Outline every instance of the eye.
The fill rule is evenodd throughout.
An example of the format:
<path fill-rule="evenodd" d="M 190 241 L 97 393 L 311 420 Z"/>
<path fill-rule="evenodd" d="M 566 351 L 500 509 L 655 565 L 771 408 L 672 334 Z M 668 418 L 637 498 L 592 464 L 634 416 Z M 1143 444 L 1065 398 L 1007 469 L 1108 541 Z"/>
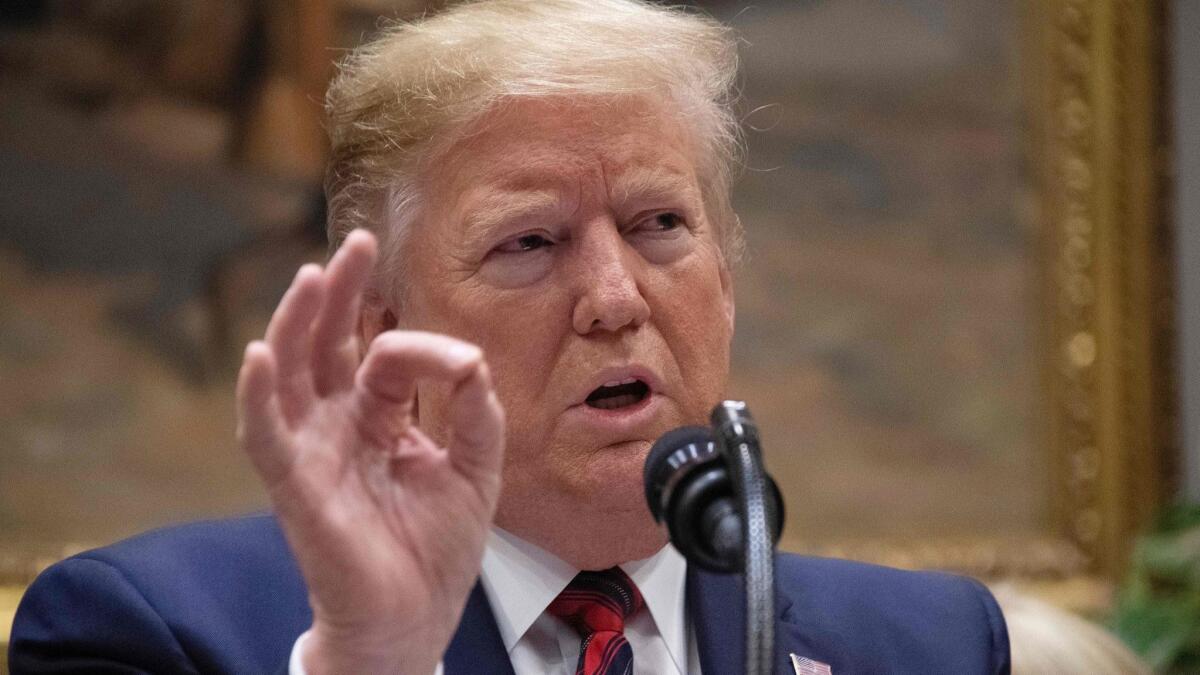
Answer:
<path fill-rule="evenodd" d="M 674 235 L 685 228 L 687 224 L 683 216 L 675 212 L 665 211 L 651 214 L 637 221 L 631 229 L 631 233 L 640 235 L 661 236 L 668 234 Z"/>
<path fill-rule="evenodd" d="M 513 253 L 528 252 L 555 245 L 553 241 L 540 234 L 525 234 L 510 240 L 502 244 L 496 248 L 497 251 L 505 253 Z"/>
<path fill-rule="evenodd" d="M 645 212 L 634 220 L 634 224 L 625 234 L 629 243 L 638 250 L 647 261 L 658 264 L 667 264 L 684 257 L 698 240 L 688 220 L 678 211 Z"/>
<path fill-rule="evenodd" d="M 653 216 L 646 221 L 646 227 L 654 231 L 665 232 L 671 231 L 676 229 L 684 224 L 682 216 L 672 212 L 663 212 Z"/>

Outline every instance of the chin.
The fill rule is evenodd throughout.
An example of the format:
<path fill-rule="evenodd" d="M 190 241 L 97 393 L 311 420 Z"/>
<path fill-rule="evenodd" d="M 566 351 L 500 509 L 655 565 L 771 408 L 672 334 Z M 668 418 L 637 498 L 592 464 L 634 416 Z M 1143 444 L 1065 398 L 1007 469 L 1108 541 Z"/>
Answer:
<path fill-rule="evenodd" d="M 636 459 L 636 467 L 632 467 L 633 462 L 615 463 L 610 473 L 593 475 L 609 475 L 610 480 L 593 482 L 580 492 L 576 512 L 586 523 L 588 529 L 595 537 L 622 552 L 622 562 L 648 556 L 658 549 L 665 541 L 661 527 L 655 523 L 646 503 L 642 467 L 645 455 L 644 450 Z M 637 555 L 634 551 L 644 551 L 645 555 Z"/>
<path fill-rule="evenodd" d="M 658 551 L 667 541 L 665 530 L 653 520 L 645 501 L 642 468 L 650 443 L 644 440 L 600 448 L 583 461 L 577 461 L 535 481 L 528 473 L 508 483 L 502 495 L 496 518 L 497 525 L 540 546 L 580 569 L 603 569 L 620 563 L 646 558 Z"/>
<path fill-rule="evenodd" d="M 628 441 L 599 449 L 577 468 L 573 467 L 566 481 L 573 485 L 575 495 L 592 507 L 620 511 L 641 509 L 646 510 L 643 475 L 645 460 L 651 446 L 650 441 Z"/>
<path fill-rule="evenodd" d="M 623 517 L 597 512 L 592 512 L 580 522 L 575 523 L 574 530 L 588 532 L 587 538 L 574 541 L 573 545 L 559 554 L 566 561 L 581 569 L 606 569 L 626 562 L 648 558 L 660 550 L 669 541 L 665 529 L 654 523 L 649 513 L 623 513 Z"/>

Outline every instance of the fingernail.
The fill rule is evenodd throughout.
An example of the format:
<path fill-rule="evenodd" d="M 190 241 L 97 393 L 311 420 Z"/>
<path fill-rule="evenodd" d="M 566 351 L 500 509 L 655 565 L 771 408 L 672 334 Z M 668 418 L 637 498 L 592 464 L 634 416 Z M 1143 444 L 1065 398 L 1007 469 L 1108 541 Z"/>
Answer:
<path fill-rule="evenodd" d="M 476 361 L 482 359 L 482 351 L 477 347 L 472 345 L 460 344 L 452 347 L 450 351 L 450 355 L 452 359 L 461 363 Z"/>
<path fill-rule="evenodd" d="M 253 352 L 261 350 L 264 343 L 260 340 L 253 340 L 248 343 L 245 348 L 244 353 L 244 358 L 250 357 Z"/>

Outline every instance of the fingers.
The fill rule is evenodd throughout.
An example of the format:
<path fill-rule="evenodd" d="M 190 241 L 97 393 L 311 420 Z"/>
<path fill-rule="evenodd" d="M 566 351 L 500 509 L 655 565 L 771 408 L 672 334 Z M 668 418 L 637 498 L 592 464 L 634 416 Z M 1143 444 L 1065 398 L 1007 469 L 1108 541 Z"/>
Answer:
<path fill-rule="evenodd" d="M 265 342 L 275 361 L 275 377 L 281 411 L 286 419 L 293 423 L 304 415 L 313 399 L 313 385 L 311 367 L 312 325 L 324 302 L 326 291 L 324 276 L 318 265 L 307 264 L 301 267 L 274 313 L 266 331 Z"/>
<path fill-rule="evenodd" d="M 439 334 L 411 331 L 384 333 L 373 341 L 357 377 L 358 418 L 363 435 L 381 446 L 389 447 L 409 423 L 416 380 L 431 379 L 449 383 L 451 391 L 447 420 L 453 429 L 449 450 L 457 463 L 460 457 L 472 465 L 499 466 L 499 448 L 502 444 L 503 423 L 480 348 L 465 342 Z"/>
<path fill-rule="evenodd" d="M 502 461 L 504 434 L 504 420 L 503 409 L 496 395 L 486 363 L 480 361 L 477 367 L 457 382 L 450 399 L 448 412 L 452 431 L 448 449 L 452 461 L 464 473 L 478 475 L 499 475 Z"/>
<path fill-rule="evenodd" d="M 269 347 L 261 341 L 254 341 L 247 346 L 237 385 L 238 443 L 247 454 L 268 487 L 273 486 L 286 475 L 294 460 L 285 438 L 286 428 L 274 396 L 276 388 L 276 366 L 274 357 Z"/>
<path fill-rule="evenodd" d="M 354 340 L 362 292 L 373 269 L 377 253 L 377 245 L 374 236 L 363 230 L 354 230 L 345 240 L 325 270 L 326 293 L 322 309 L 313 331 L 312 356 L 312 370 L 316 395 L 322 396 L 349 386 L 353 381 L 357 361 Z"/>

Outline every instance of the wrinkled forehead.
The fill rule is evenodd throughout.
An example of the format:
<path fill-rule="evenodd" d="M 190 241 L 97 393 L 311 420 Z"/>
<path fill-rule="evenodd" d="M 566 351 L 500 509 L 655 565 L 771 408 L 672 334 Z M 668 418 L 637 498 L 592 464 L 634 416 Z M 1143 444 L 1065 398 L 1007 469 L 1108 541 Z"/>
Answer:
<path fill-rule="evenodd" d="M 657 191 L 697 191 L 696 146 L 691 134 L 667 105 L 651 99 L 630 97 L 612 97 L 593 100 L 527 99 L 508 102 L 493 109 L 462 131 L 446 151 L 440 153 L 424 173 L 424 188 L 436 199 L 444 200 L 487 188 L 526 191 L 578 188 L 579 180 L 599 174 L 619 200 L 623 193 Z"/>

